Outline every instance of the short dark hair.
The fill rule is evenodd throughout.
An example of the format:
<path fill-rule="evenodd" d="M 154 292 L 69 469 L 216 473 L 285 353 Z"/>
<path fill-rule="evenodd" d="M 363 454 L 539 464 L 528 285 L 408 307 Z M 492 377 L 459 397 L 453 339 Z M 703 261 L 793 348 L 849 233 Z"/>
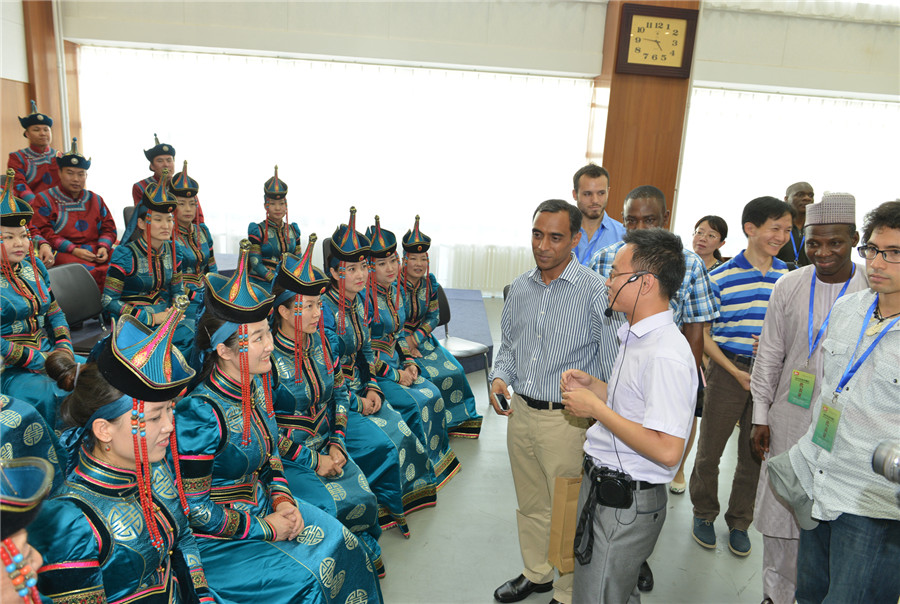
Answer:
<path fill-rule="evenodd" d="M 624 244 L 633 244 L 632 268 L 636 271 L 648 271 L 654 274 L 659 282 L 661 291 L 670 301 L 682 284 L 686 270 L 686 265 L 681 238 L 677 235 L 661 228 L 635 229 L 626 232 L 623 238 Z"/>
<path fill-rule="evenodd" d="M 667 210 L 666 200 L 664 193 L 657 187 L 650 185 L 642 185 L 629 192 L 625 199 L 625 204 L 627 204 L 629 200 L 636 199 L 654 199 L 659 203 L 663 215 Z"/>
<path fill-rule="evenodd" d="M 786 214 L 794 216 L 791 205 L 779 199 L 769 196 L 764 196 L 753 199 L 744 206 L 741 219 L 742 230 L 745 223 L 749 222 L 758 227 L 762 226 L 767 220 L 771 219 L 776 220 L 781 218 Z"/>
<path fill-rule="evenodd" d="M 696 230 L 703 222 L 707 222 L 711 229 L 715 230 L 720 236 L 721 241 L 725 241 L 728 233 L 728 226 L 726 221 L 718 215 L 707 215 L 697 221 L 694 228 Z M 714 258 L 720 261 L 724 260 L 721 253 L 718 249 L 713 254 Z"/>
<path fill-rule="evenodd" d="M 900 200 L 884 202 L 865 216 L 864 228 L 862 240 L 865 244 L 869 241 L 875 229 L 883 227 L 894 229 L 900 229 Z"/>
<path fill-rule="evenodd" d="M 566 211 L 569 215 L 569 221 L 570 231 L 572 236 L 576 235 L 581 230 L 582 215 L 579 209 L 575 206 L 563 200 L 557 199 L 551 199 L 540 203 L 533 214 L 533 221 L 538 214 L 543 212 L 556 213 Z"/>
<path fill-rule="evenodd" d="M 608 171 L 604 168 L 595 164 L 588 164 L 577 171 L 573 177 L 573 189 L 577 192 L 579 189 L 579 181 L 582 176 L 586 176 L 589 178 L 598 178 L 604 175 L 607 179 L 607 185 L 609 185 L 610 176 Z"/>

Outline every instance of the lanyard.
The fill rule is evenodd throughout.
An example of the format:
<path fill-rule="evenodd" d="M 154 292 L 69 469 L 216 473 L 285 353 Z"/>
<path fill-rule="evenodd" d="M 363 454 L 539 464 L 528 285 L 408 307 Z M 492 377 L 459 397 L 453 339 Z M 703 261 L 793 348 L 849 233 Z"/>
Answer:
<path fill-rule="evenodd" d="M 802 249 L 805 243 L 805 233 L 803 236 L 800 243 L 800 249 L 798 249 L 793 236 L 793 229 L 790 234 L 790 237 L 794 253 L 795 259 L 795 264 L 799 263 L 799 253 Z"/>
<path fill-rule="evenodd" d="M 810 289 L 808 328 L 809 350 L 807 364 L 813 352 L 821 340 L 826 330 L 834 304 L 830 308 L 823 323 L 814 340 L 813 335 L 813 319 L 816 277 L 815 271 L 813 271 Z M 845 283 L 836 298 L 842 297 L 846 292 L 850 282 L 855 274 L 855 263 L 851 269 L 851 275 Z"/>
<path fill-rule="evenodd" d="M 866 314 L 855 349 L 841 378 L 835 391 L 835 398 L 841 393 L 843 389 L 880 341 L 891 329 L 900 320 L 900 316 L 896 317 L 888 324 L 886 328 L 881 330 L 873 341 L 866 349 L 857 361 L 854 364 L 853 359 L 855 357 L 878 303 L 878 295 L 877 293 L 875 299 L 869 308 Z"/>

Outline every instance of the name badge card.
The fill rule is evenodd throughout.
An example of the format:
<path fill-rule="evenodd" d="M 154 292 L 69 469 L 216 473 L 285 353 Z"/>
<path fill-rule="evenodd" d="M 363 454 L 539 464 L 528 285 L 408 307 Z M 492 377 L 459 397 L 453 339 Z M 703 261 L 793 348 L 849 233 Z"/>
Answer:
<path fill-rule="evenodd" d="M 815 382 L 815 375 L 813 374 L 796 369 L 792 371 L 788 396 L 788 401 L 793 404 L 806 409 L 810 408 Z"/>

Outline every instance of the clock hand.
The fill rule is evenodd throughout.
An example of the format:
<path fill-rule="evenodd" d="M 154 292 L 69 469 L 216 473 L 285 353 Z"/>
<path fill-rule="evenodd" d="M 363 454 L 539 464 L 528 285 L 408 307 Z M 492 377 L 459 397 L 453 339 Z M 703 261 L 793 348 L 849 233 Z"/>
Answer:
<path fill-rule="evenodd" d="M 659 40 L 657 39 L 653 39 L 650 41 L 656 43 L 660 50 L 662 50 L 661 44 Z"/>

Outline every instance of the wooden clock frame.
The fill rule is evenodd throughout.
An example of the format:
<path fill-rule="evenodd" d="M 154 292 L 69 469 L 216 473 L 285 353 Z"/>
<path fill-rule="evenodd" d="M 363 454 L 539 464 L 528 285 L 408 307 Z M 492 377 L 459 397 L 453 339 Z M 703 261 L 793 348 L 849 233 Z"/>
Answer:
<path fill-rule="evenodd" d="M 619 30 L 618 49 L 616 68 L 616 73 L 622 73 L 680 78 L 684 79 L 690 77 L 698 16 L 697 10 L 651 5 L 625 3 L 622 8 Z M 684 37 L 684 48 L 682 64 L 679 68 L 660 65 L 649 65 L 632 63 L 628 63 L 629 47 L 633 21 L 637 17 L 661 17 L 675 19 L 682 19 L 686 21 L 686 29 Z"/>

